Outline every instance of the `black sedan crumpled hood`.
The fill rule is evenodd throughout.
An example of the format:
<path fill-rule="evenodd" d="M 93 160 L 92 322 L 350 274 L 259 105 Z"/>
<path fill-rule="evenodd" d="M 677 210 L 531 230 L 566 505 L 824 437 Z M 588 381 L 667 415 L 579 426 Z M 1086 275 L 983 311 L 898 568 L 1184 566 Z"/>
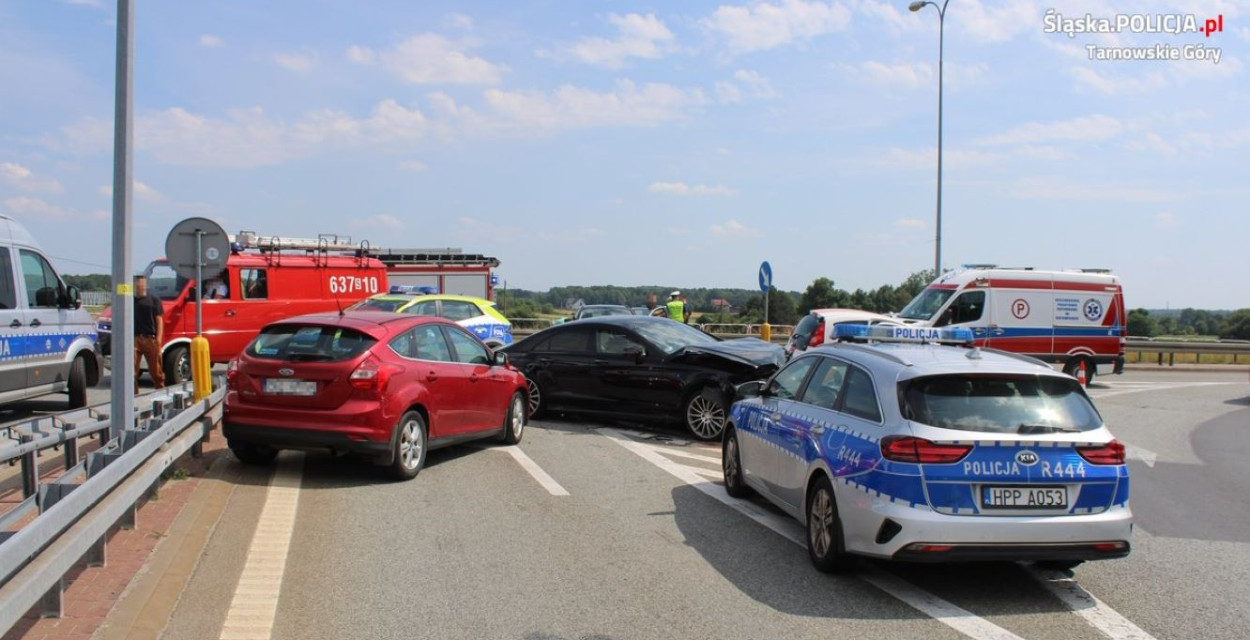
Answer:
<path fill-rule="evenodd" d="M 747 337 L 712 343 L 686 346 L 675 354 L 673 358 L 679 358 L 688 354 L 704 354 L 718 356 L 736 362 L 756 367 L 768 366 L 779 367 L 784 363 L 785 359 L 784 349 L 780 346 L 752 337 Z"/>

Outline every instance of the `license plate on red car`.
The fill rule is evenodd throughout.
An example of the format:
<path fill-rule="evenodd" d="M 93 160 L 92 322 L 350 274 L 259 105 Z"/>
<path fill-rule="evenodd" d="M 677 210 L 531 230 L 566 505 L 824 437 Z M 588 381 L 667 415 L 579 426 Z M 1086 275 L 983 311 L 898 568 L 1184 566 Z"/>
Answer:
<path fill-rule="evenodd" d="M 281 395 L 311 396 L 316 394 L 316 382 L 303 380 L 289 379 L 271 379 L 265 379 L 264 390 L 266 394 Z"/>
<path fill-rule="evenodd" d="M 1068 487 L 1004 486 L 982 485 L 981 490 L 981 507 L 988 509 L 1066 509 L 1068 505 Z"/>

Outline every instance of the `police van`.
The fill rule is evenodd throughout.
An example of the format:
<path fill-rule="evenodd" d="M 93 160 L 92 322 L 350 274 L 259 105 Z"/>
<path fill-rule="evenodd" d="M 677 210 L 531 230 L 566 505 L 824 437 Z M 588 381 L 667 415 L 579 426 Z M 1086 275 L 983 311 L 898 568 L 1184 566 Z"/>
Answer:
<path fill-rule="evenodd" d="M 970 264 L 943 274 L 913 299 L 898 315 L 900 319 L 931 327 L 964 327 L 971 330 L 977 345 L 1031 356 L 1062 367 L 1064 372 L 1076 376 L 1083 371 L 1088 383 L 1096 374 L 1122 373 L 1127 333 L 1127 314 L 1119 278 L 1104 269 L 1049 271 L 1026 268 L 1006 268 L 984 264 Z"/>
<path fill-rule="evenodd" d="M 63 282 L 30 233 L 14 219 L 0 214 L 0 404 L 56 393 L 68 393 L 70 409 L 86 406 L 88 388 L 98 383 L 101 367 L 94 351 L 97 336 L 91 315 L 82 305 L 78 289 Z"/>
<path fill-rule="evenodd" d="M 210 349 L 210 361 L 223 364 L 239 354 L 264 326 L 280 319 L 318 312 L 341 310 L 369 296 L 388 290 L 386 266 L 370 254 L 367 241 L 354 245 L 348 237 L 301 238 L 264 236 L 245 230 L 233 236 L 225 270 L 218 273 L 206 272 L 204 291 L 197 291 L 192 281 L 176 273 L 166 259 L 155 260 L 145 268 L 150 292 L 164 302 L 162 360 L 167 384 L 176 384 L 190 378 L 190 344 L 196 333 L 196 306 L 203 297 L 202 324 Z M 110 355 L 111 312 L 105 310 L 98 321 L 102 354 Z"/>

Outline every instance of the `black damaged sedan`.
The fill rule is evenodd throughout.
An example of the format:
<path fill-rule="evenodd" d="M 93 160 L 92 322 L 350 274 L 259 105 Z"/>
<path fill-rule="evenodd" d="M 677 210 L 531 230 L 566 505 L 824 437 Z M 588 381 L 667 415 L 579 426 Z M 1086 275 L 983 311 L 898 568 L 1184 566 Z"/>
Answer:
<path fill-rule="evenodd" d="M 697 439 L 720 439 L 736 384 L 769 377 L 784 361 L 784 349 L 755 338 L 723 340 L 667 318 L 639 316 L 611 316 L 582 320 L 549 328 L 505 348 L 511 364 L 524 373 L 529 385 L 529 406 L 532 417 L 553 411 L 645 419 L 680 420 Z"/>

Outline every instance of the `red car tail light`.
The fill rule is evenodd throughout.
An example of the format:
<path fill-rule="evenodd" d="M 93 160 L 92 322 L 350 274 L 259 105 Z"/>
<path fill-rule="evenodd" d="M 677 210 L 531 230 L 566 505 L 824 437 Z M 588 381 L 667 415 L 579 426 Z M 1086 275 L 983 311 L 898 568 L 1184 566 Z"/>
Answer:
<path fill-rule="evenodd" d="M 1077 451 L 1088 463 L 1100 465 L 1121 465 L 1125 463 L 1125 448 L 1123 444 L 1114 439 L 1104 445 L 1084 446 L 1075 447 Z"/>
<path fill-rule="evenodd" d="M 239 380 L 238 379 L 240 374 L 238 358 L 229 361 L 226 373 L 226 384 L 228 389 L 237 389 Z"/>
<path fill-rule="evenodd" d="M 368 357 L 349 375 L 349 382 L 352 387 L 359 390 L 375 392 L 381 394 L 385 391 L 391 377 L 396 374 L 401 373 L 404 369 L 399 366 L 387 363 L 381 363 L 372 357 Z"/>
<path fill-rule="evenodd" d="M 809 343 L 809 347 L 814 347 L 823 344 L 825 333 L 825 323 L 824 319 L 820 319 L 817 326 L 813 332 Z"/>
<path fill-rule="evenodd" d="M 884 458 L 893 461 L 926 464 L 943 464 L 957 462 L 966 456 L 972 449 L 972 445 L 943 445 L 934 443 L 926 439 L 909 436 L 887 436 L 881 440 L 880 447 Z"/>

